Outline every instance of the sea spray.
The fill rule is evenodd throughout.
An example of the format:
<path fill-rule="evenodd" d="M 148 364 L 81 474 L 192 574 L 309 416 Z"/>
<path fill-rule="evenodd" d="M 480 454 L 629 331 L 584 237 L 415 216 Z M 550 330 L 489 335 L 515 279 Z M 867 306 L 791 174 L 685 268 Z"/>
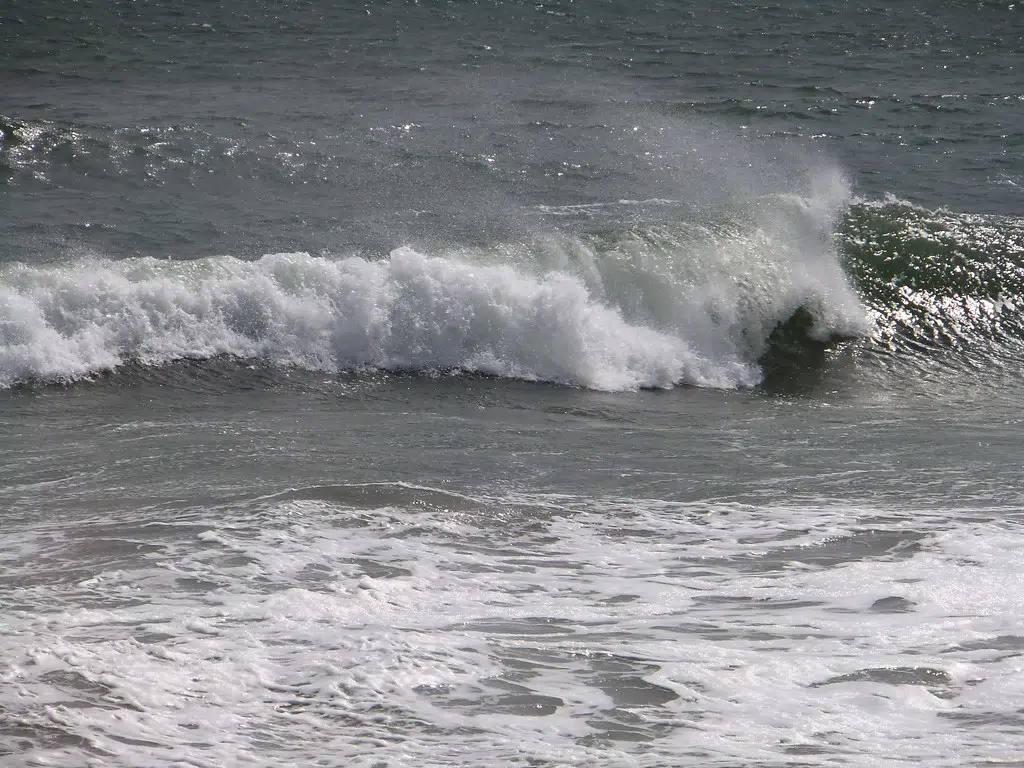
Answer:
<path fill-rule="evenodd" d="M 0 271 L 0 381 L 5 386 L 29 380 L 71 381 L 133 361 L 148 365 L 226 355 L 324 371 L 376 369 L 419 371 L 456 370 L 610 390 L 670 387 L 679 384 L 729 388 L 755 385 L 761 375 L 756 363 L 773 328 L 801 307 L 813 307 L 820 334 L 860 329 L 859 306 L 834 260 L 832 270 L 800 266 L 792 248 L 764 228 L 736 224 L 717 228 L 684 226 L 638 229 L 580 237 L 563 236 L 520 245 L 427 254 L 406 246 L 380 259 L 315 257 L 304 253 L 271 254 L 250 262 L 226 256 L 187 261 L 92 259 L 54 266 L 11 265 Z"/>
<path fill-rule="evenodd" d="M 152 260 L 94 261 L 58 267 L 5 269 L 0 307 L 0 380 L 6 387 L 23 380 L 74 380 L 133 360 L 149 365 L 226 355 L 329 371 L 371 368 L 410 370 L 461 370 L 502 376 L 553 381 L 599 389 L 665 388 L 679 382 L 711 386 L 737 386 L 757 382 L 757 370 L 739 360 L 712 361 L 697 354 L 685 340 L 626 322 L 619 312 L 595 300 L 577 278 L 560 272 L 537 276 L 510 267 L 479 265 L 402 248 L 381 261 L 352 257 L 335 261 L 298 253 L 269 255 L 251 263 L 226 256 L 185 263 Z"/>

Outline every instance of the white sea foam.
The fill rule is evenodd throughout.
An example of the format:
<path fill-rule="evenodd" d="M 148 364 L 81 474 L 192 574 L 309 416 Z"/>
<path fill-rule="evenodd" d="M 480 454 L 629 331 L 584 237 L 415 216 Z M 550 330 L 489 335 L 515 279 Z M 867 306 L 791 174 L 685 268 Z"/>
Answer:
<path fill-rule="evenodd" d="M 775 508 L 544 496 L 470 498 L 427 489 L 380 486 L 381 496 L 415 503 L 374 507 L 371 486 L 366 509 L 302 497 L 266 499 L 250 509 L 218 510 L 185 526 L 144 526 L 149 553 L 85 579 L 28 581 L 8 592 L 0 701 L 6 733 L 21 733 L 17 754 L 36 765 L 224 765 L 445 765 L 787 765 L 797 758 L 859 766 L 905 760 L 947 766 L 1015 758 L 1018 733 L 1003 722 L 1024 707 L 1024 673 L 1018 664 L 1024 571 L 1018 530 L 990 520 L 961 521 L 951 533 L 947 516 L 829 507 Z M 76 542 L 36 525 L 36 542 L 77 566 Z M 892 540 L 857 546 L 858 538 L 882 535 Z"/>
<path fill-rule="evenodd" d="M 819 335 L 863 331 L 863 312 L 826 242 L 794 231 L 762 226 L 739 228 L 679 227 L 541 240 L 528 244 L 430 254 L 404 247 L 381 259 L 315 257 L 302 253 L 280 253 L 249 262 L 225 256 L 182 262 L 142 258 L 119 261 L 92 259 L 54 266 L 9 265 L 0 271 L 0 387 L 30 380 L 74 380 L 133 361 L 149 365 L 226 355 L 326 371 L 355 369 L 460 370 L 609 390 L 690 385 L 717 387 L 752 386 L 760 377 L 756 361 L 772 328 L 802 305 L 813 310 Z"/>

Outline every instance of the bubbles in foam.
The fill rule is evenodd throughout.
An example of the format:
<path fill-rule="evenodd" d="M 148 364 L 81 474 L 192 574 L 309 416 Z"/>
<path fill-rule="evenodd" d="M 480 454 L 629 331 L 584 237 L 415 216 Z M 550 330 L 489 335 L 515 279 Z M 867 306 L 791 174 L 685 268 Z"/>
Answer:
<path fill-rule="evenodd" d="M 14 568 L 14 600 L 33 609 L 10 612 L 0 704 L 25 736 L 18 748 L 29 759 L 76 766 L 94 755 L 131 764 L 306 763 L 328 754 L 339 764 L 440 765 L 455 764 L 662 765 L 684 756 L 702 765 L 788 764 L 798 756 L 869 766 L 881 759 L 927 760 L 938 766 L 1011 758 L 1019 735 L 1007 720 L 1023 705 L 1017 622 L 1024 569 L 1017 532 L 999 520 L 1006 510 L 981 511 L 949 532 L 949 514 L 821 506 L 774 507 L 522 494 L 500 497 L 446 496 L 442 490 L 386 485 L 360 487 L 368 501 L 358 509 L 296 493 L 239 508 L 208 510 L 188 526 L 150 526 L 148 548 L 112 570 L 95 570 L 95 549 L 82 549 L 94 576 L 78 583 L 20 582 L 32 564 Z M 74 555 L 75 545 L 52 530 L 43 545 Z M 978 578 L 999 587 L 977 602 Z M 906 610 L 879 610 L 879 602 L 900 598 Z"/>
<path fill-rule="evenodd" d="M 379 262 L 356 257 L 335 261 L 298 254 L 275 254 L 250 263 L 226 257 L 184 264 L 142 260 L 130 262 L 94 261 L 56 268 L 17 268 L 4 275 L 0 381 L 7 385 L 26 379 L 74 379 L 136 359 L 148 364 L 226 354 L 324 370 L 370 367 L 414 370 L 455 368 L 494 375 L 548 380 L 603 389 L 670 386 L 678 382 L 727 387 L 756 380 L 756 373 L 740 361 L 711 361 L 696 354 L 685 340 L 626 322 L 621 314 L 595 300 L 575 276 L 559 273 L 533 275 L 505 266 L 475 265 L 402 248 Z"/>
<path fill-rule="evenodd" d="M 304 253 L 271 254 L 253 262 L 217 256 L 190 262 L 92 259 L 58 266 L 9 266 L 0 271 L 0 386 L 28 380 L 75 380 L 134 360 L 149 365 L 226 355 L 326 371 L 366 369 L 458 370 L 612 390 L 689 385 L 720 387 L 750 386 L 760 379 L 757 360 L 772 329 L 802 306 L 814 313 L 817 335 L 863 331 L 863 312 L 822 232 L 823 213 L 782 211 L 777 200 L 752 222 L 733 222 L 716 226 L 676 225 L 581 236 L 552 237 L 530 243 L 429 254 L 404 246 L 383 259 L 313 257 Z"/>

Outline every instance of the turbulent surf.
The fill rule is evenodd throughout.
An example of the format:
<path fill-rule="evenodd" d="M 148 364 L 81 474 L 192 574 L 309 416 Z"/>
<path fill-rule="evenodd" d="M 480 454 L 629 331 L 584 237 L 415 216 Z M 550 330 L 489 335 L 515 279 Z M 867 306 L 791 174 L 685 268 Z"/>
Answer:
<path fill-rule="evenodd" d="M 156 365 L 183 359 L 206 359 L 221 355 L 334 372 L 351 370 L 462 371 L 612 390 L 685 384 L 716 387 L 751 386 L 760 379 L 757 360 L 765 353 L 774 328 L 800 310 L 812 313 L 806 336 L 823 341 L 864 333 L 863 312 L 826 240 L 795 243 L 763 227 L 683 227 L 666 225 L 589 236 L 551 237 L 525 244 L 431 254 L 403 247 L 381 258 L 313 256 L 303 253 L 272 254 L 250 262 L 223 256 L 187 261 L 85 259 L 71 264 L 44 266 L 9 265 L 0 269 L 0 380 L 8 386 L 26 381 L 72 381 L 133 362 Z"/>
<path fill-rule="evenodd" d="M 689 385 L 730 388 L 756 385 L 763 377 L 765 359 L 772 366 L 793 350 L 823 350 L 853 339 L 863 355 L 905 358 L 956 353 L 977 366 L 1014 357 L 1022 344 L 1021 302 L 1024 297 L 1024 228 L 1019 219 L 930 211 L 896 201 L 854 203 L 837 218 L 837 234 L 830 234 L 831 215 L 810 230 L 796 231 L 809 222 L 806 201 L 784 199 L 765 202 L 761 221 L 636 226 L 592 234 L 550 235 L 525 242 L 427 252 L 406 246 L 379 257 L 279 253 L 248 261 L 228 256 L 188 260 L 86 258 L 69 264 L 43 265 L 8 264 L 0 268 L 0 382 L 5 386 L 35 381 L 71 382 L 132 363 L 155 365 L 222 356 L 323 371 L 460 371 L 610 390 Z M 798 365 L 814 365 L 805 355 Z"/>

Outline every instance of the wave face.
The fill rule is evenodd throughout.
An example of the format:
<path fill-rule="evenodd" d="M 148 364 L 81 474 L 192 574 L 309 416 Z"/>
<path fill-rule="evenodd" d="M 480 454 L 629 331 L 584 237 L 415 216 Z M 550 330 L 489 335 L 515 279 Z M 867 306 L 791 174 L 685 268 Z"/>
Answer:
<path fill-rule="evenodd" d="M 29 381 L 74 381 L 133 362 L 147 365 L 224 356 L 333 372 L 351 370 L 462 371 L 612 390 L 671 387 L 679 384 L 728 388 L 756 385 L 762 374 L 757 360 L 765 353 L 773 329 L 803 307 L 814 316 L 807 334 L 820 340 L 865 332 L 863 308 L 847 281 L 828 233 L 835 207 L 796 198 L 774 198 L 745 216 L 713 224 L 648 226 L 593 234 L 549 236 L 491 247 L 431 252 L 403 246 L 383 258 L 311 256 L 305 253 L 279 253 L 248 261 L 222 255 L 190 261 L 90 258 L 63 265 L 8 265 L 0 269 L 0 384 L 6 387 Z"/>
<path fill-rule="evenodd" d="M 842 222 L 843 255 L 846 267 L 874 317 L 871 350 L 913 361 L 940 356 L 961 367 L 988 368 L 1019 360 L 1024 340 L 1024 220 L 1014 217 L 927 210 L 893 198 L 879 202 L 854 205 Z"/>

